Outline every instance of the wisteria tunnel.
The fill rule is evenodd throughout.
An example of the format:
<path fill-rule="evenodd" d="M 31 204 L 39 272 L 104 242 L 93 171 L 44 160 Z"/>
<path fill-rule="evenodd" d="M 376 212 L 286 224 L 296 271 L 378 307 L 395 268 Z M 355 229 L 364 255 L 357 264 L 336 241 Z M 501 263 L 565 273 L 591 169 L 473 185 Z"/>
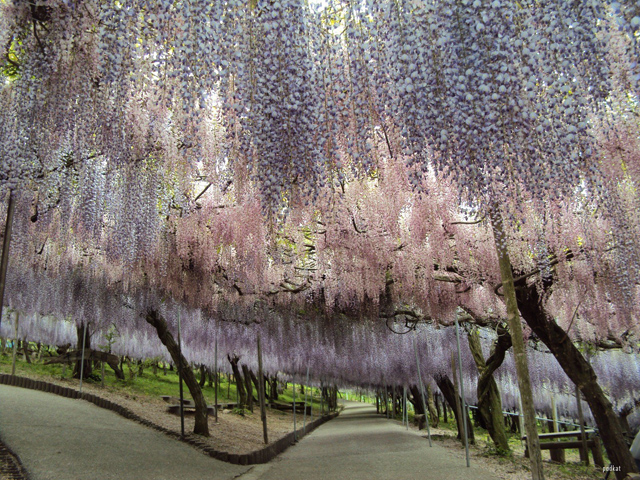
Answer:
<path fill-rule="evenodd" d="M 346 425 L 362 434 L 352 458 L 368 458 L 365 416 L 382 428 L 404 426 L 389 443 L 408 441 L 409 414 L 419 427 L 414 429 L 417 454 L 379 462 L 404 478 L 468 478 L 469 445 L 514 462 L 514 471 L 496 478 L 565 479 L 557 465 L 567 461 L 578 478 L 635 478 L 640 464 L 640 210 L 640 2 L 629 0 L 0 0 L 0 306 L 0 478 L 85 478 L 33 457 L 37 442 L 22 444 L 10 425 L 19 410 L 36 422 L 30 401 L 72 412 L 81 407 L 57 397 L 65 392 L 89 401 L 169 434 L 168 452 L 188 441 L 226 467 L 203 466 L 210 476 L 196 476 L 197 461 L 173 462 L 185 478 L 230 478 L 247 473 L 232 464 L 265 464 L 248 478 L 292 478 L 267 461 L 298 440 L 280 461 L 330 468 L 332 454 L 305 459 L 300 452 Z M 182 414 L 180 427 L 162 427 L 168 405 L 156 406 L 160 393 Z M 91 478 L 175 478 L 130 469 L 130 477 L 103 470 Z M 255 420 L 255 448 L 243 436 L 235 446 L 224 442 Z M 456 467 L 450 471 L 429 453 L 434 436 L 445 459 Z M 359 470 L 351 463 L 351 478 L 390 478 Z M 318 430 L 307 439 L 297 438 L 300 424 Z M 466 464 L 451 452 L 466 445 Z M 97 445 L 105 450 L 132 433 Z M 141 450 L 135 465 L 153 462 Z M 44 398 L 19 386 L 46 390 Z"/>

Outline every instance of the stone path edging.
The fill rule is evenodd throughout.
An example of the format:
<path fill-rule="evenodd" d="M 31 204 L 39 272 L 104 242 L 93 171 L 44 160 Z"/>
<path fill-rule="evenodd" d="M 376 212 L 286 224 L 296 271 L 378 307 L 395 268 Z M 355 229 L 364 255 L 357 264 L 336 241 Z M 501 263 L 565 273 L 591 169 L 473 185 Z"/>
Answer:
<path fill-rule="evenodd" d="M 249 465 L 267 463 L 295 443 L 294 438 L 300 439 L 324 423 L 336 417 L 338 413 L 326 415 L 307 424 L 306 431 L 302 428 L 288 434 L 277 441 L 261 449 L 245 454 L 234 454 L 217 450 L 210 446 L 197 435 L 187 435 L 183 438 L 178 433 L 147 420 L 134 413 L 129 409 L 111 401 L 93 394 L 83 393 L 75 389 L 39 380 L 35 380 L 25 377 L 6 374 L 0 374 L 0 384 L 32 389 L 54 394 L 73 399 L 81 399 L 92 403 L 99 407 L 110 410 L 126 418 L 151 428 L 190 445 L 207 455 L 219 460 L 233 464 L 242 465 Z"/>

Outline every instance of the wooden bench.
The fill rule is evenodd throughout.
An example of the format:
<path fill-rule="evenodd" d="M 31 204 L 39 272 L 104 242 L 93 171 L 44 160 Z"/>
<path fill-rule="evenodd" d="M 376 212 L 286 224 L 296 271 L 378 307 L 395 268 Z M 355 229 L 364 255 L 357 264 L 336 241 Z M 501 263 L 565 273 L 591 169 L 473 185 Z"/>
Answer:
<path fill-rule="evenodd" d="M 160 396 L 164 401 L 170 404 L 168 408 L 168 412 L 174 414 L 180 414 L 180 399 L 176 397 L 170 396 Z M 195 404 L 193 400 L 187 399 L 183 399 L 182 404 L 184 413 L 191 413 L 195 412 Z M 209 415 L 215 415 L 215 406 L 207 406 L 207 410 Z"/>
<path fill-rule="evenodd" d="M 176 414 L 180 414 L 180 404 L 176 405 L 169 405 L 168 410 L 169 413 Z M 195 405 L 191 406 L 192 405 L 183 405 L 183 409 L 184 413 L 195 413 Z M 215 415 L 215 406 L 207 406 L 207 411 L 209 415 Z"/>
<path fill-rule="evenodd" d="M 558 432 L 543 434 L 539 434 L 540 444 L 540 449 L 553 451 L 571 449 L 583 450 L 583 443 L 581 439 L 582 434 L 580 430 L 568 432 Z M 593 458 L 594 464 L 600 468 L 604 467 L 604 461 L 600 439 L 595 434 L 595 430 L 585 430 L 587 448 L 590 448 Z M 571 441 L 561 441 L 566 438 L 576 438 L 579 440 Z M 529 457 L 528 445 L 525 449 L 525 457 Z M 526 442 L 527 437 L 523 435 L 522 440 Z M 564 463 L 564 457 L 558 461 Z M 589 454 L 585 452 L 586 459 Z"/>
<path fill-rule="evenodd" d="M 289 411 L 293 412 L 293 403 L 272 403 L 267 405 L 268 407 L 282 411 Z M 304 413 L 303 405 L 299 403 L 296 403 L 296 413 Z M 307 404 L 306 409 L 306 413 L 311 416 L 311 410 L 312 406 Z"/>
<path fill-rule="evenodd" d="M 236 408 L 238 404 L 236 403 L 221 403 L 223 404 L 219 404 L 215 405 L 217 408 L 222 409 L 232 409 Z"/>
<path fill-rule="evenodd" d="M 180 404 L 180 399 L 177 397 L 164 395 L 160 397 L 166 402 L 172 404 Z M 184 406 L 192 406 L 196 407 L 193 401 L 189 399 L 183 399 L 183 402 L 182 402 Z"/>

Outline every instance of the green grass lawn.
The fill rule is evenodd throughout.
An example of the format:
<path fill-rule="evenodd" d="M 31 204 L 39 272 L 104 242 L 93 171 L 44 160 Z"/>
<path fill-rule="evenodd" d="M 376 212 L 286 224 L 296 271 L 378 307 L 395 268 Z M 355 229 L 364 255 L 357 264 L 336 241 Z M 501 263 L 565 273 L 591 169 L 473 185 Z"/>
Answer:
<path fill-rule="evenodd" d="M 133 365 L 133 371 L 125 362 L 123 369 L 125 380 L 118 380 L 110 367 L 105 364 L 104 373 L 104 384 L 107 389 L 114 390 L 132 397 L 143 396 L 157 398 L 164 395 L 179 396 L 179 379 L 175 370 L 158 368 L 155 375 L 151 366 L 147 366 L 139 376 L 137 366 Z M 29 377 L 38 376 L 72 380 L 73 365 L 65 367 L 60 364 L 45 365 L 46 355 L 38 362 L 34 354 L 30 364 L 25 361 L 22 354 L 18 354 L 16 361 L 16 375 Z M 229 382 L 227 375 L 221 374 L 218 392 L 218 403 L 236 403 L 237 395 L 235 382 Z M 307 391 L 313 393 L 312 397 L 307 396 L 307 403 L 312 405 L 314 415 L 320 412 L 321 401 L 319 389 L 313 388 Z M 8 348 L 4 354 L 0 355 L 0 373 L 11 373 L 12 358 L 11 352 Z M 206 402 L 213 405 L 215 398 L 215 390 L 207 381 L 202 389 Z M 285 403 L 293 401 L 293 393 L 292 384 L 288 383 L 286 388 L 278 397 L 277 401 Z M 85 383 L 101 385 L 101 368 L 93 369 L 93 378 L 85 379 Z M 300 385 L 296 383 L 296 402 L 300 404 L 304 403 L 304 395 L 300 391 Z M 187 387 L 183 384 L 185 398 L 191 398 Z M 253 388 L 253 398 L 258 398 L 257 391 Z M 196 378 L 200 379 L 199 371 L 195 370 Z"/>

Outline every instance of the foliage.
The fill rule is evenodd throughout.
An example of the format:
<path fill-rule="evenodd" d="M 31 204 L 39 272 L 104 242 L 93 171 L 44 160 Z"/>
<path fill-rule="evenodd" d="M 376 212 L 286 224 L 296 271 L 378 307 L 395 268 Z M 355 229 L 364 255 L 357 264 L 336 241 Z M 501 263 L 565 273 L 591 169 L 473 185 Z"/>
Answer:
<path fill-rule="evenodd" d="M 299 0 L 207 2 L 65 0 L 39 5 L 15 1 L 0 3 L 0 45 L 4 47 L 0 108 L 0 194 L 13 190 L 18 201 L 5 303 L 21 313 L 20 334 L 36 342 L 72 343 L 73 324 L 89 320 L 103 338 L 93 342 L 133 358 L 168 357 L 141 317 L 148 308 L 160 309 L 175 334 L 180 311 L 184 352 L 189 361 L 212 366 L 213 344 L 219 342 L 220 356 L 234 352 L 255 371 L 255 339 L 259 332 L 264 342 L 265 371 L 300 376 L 312 365 L 314 382 L 377 384 L 416 382 L 409 339 L 388 333 L 387 326 L 416 330 L 424 376 L 448 370 L 446 357 L 455 344 L 449 327 L 457 318 L 491 327 L 504 317 L 490 211 L 506 220 L 504 241 L 518 281 L 536 285 L 549 316 L 588 350 L 616 347 L 637 354 L 640 274 L 639 128 L 637 120 L 638 31 L 640 22 L 635 2 L 570 2 L 438 0 L 307 3 Z M 637 357 L 604 353 L 592 359 L 616 405 L 638 394 L 637 371 Z M 540 408 L 548 409 L 549 389 L 561 396 L 568 380 L 548 355 L 530 352 Z M 517 404 L 511 360 L 499 374 L 506 404 Z M 463 365 L 470 383 L 476 368 Z M 569 396 L 560 402 L 571 412 Z M 1 335 L 11 336 L 5 321 Z"/>

